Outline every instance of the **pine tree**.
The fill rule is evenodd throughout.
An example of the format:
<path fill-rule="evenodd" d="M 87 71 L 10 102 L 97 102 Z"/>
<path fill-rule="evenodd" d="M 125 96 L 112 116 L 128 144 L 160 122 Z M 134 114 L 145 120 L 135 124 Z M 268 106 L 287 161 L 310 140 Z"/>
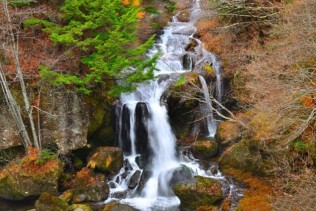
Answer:
<path fill-rule="evenodd" d="M 137 15 L 142 10 L 131 3 L 129 4 L 124 3 L 120 0 L 66 0 L 64 5 L 61 8 L 62 17 L 66 23 L 63 25 L 43 20 L 35 19 L 30 19 L 24 22 L 25 26 L 40 24 L 45 32 L 49 33 L 51 39 L 54 43 L 69 46 L 73 46 L 80 51 L 82 64 L 87 66 L 89 71 L 82 74 L 75 70 L 70 73 L 65 74 L 56 72 L 47 67 L 41 67 L 41 76 L 56 85 L 67 84 L 75 85 L 77 89 L 87 93 L 91 92 L 97 84 L 103 84 L 110 79 L 119 81 L 119 83 L 111 88 L 109 92 L 113 95 L 117 95 L 123 92 L 132 91 L 138 83 L 153 78 L 153 73 L 157 56 L 147 59 L 143 56 L 153 43 L 153 36 L 146 43 L 135 46 L 137 39 L 136 33 Z"/>

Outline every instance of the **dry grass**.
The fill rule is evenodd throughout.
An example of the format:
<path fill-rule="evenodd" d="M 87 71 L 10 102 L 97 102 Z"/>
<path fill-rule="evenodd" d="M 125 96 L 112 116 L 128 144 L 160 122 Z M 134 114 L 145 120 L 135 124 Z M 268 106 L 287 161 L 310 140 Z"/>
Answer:
<path fill-rule="evenodd" d="M 282 148 L 286 145 L 300 136 L 315 120 L 316 116 L 315 94 L 316 62 L 316 1 L 298 0 L 288 4 L 272 2 L 272 7 L 278 7 L 278 18 L 273 20 L 275 24 L 270 28 L 262 29 L 265 37 L 259 36 L 252 30 L 247 33 L 240 33 L 238 36 L 234 31 L 230 29 L 216 17 L 200 21 L 198 28 L 207 49 L 218 54 L 223 61 L 224 71 L 224 75 L 231 77 L 232 81 L 231 97 L 237 100 L 240 108 L 244 110 L 250 119 L 249 123 L 255 132 L 254 137 L 259 140 L 277 140 L 283 143 Z"/>
<path fill-rule="evenodd" d="M 300 175 L 292 175 L 285 180 L 280 182 L 285 185 L 283 190 L 279 192 L 278 196 L 271 198 L 273 207 L 273 210 L 280 211 L 288 210 L 290 211 L 311 210 L 315 210 L 316 186 L 316 177 L 315 172 L 307 171 Z M 278 188 L 280 189 L 280 185 Z M 281 183 L 276 183 L 279 184 Z"/>
<path fill-rule="evenodd" d="M 253 176 L 252 174 L 243 172 L 235 169 L 229 169 L 224 171 L 226 173 L 230 175 L 231 175 L 236 179 L 246 184 L 248 187 L 244 192 L 244 197 L 240 200 L 238 205 L 237 210 L 242 211 L 267 211 L 272 210 L 272 206 L 270 196 L 273 194 L 273 190 L 271 186 L 265 181 L 259 178 Z"/>

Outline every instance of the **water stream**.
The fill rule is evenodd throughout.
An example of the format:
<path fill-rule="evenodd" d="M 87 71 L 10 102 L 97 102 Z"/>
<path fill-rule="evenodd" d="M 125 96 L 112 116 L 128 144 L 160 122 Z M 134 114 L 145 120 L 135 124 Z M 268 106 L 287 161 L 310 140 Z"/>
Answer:
<path fill-rule="evenodd" d="M 201 64 L 207 62 L 211 63 L 218 76 L 216 82 L 216 98 L 220 103 L 222 99 L 221 70 L 220 65 L 215 56 L 205 50 L 200 41 L 193 37 L 196 30 L 194 25 L 200 13 L 200 1 L 196 0 L 191 12 L 191 20 L 188 22 L 179 22 L 176 15 L 171 21 L 148 54 L 149 57 L 159 52 L 161 55 L 157 63 L 157 69 L 156 74 L 158 79 L 140 85 L 133 93 L 120 95 L 120 105 L 116 106 L 116 133 L 117 144 L 124 150 L 125 165 L 117 175 L 113 177 L 109 183 L 110 187 L 110 198 L 105 202 L 116 201 L 128 204 L 140 210 L 178 210 L 180 201 L 173 193 L 170 186 L 171 181 L 173 177 L 173 172 L 183 168 L 190 169 L 193 175 L 200 175 L 217 179 L 222 181 L 223 191 L 228 193 L 229 196 L 233 196 L 232 191 L 235 187 L 232 181 L 226 178 L 217 170 L 215 171 L 205 170 L 199 167 L 198 160 L 194 159 L 190 153 L 186 156 L 176 150 L 176 139 L 168 120 L 168 112 L 164 102 L 164 94 L 172 84 L 174 84 L 181 73 L 192 71 L 197 67 L 194 64 Z M 207 85 L 203 77 L 200 77 L 206 100 L 207 100 L 208 113 L 210 117 L 207 121 L 210 135 L 214 136 L 217 124 L 213 123 L 214 117 L 210 108 L 210 100 Z M 187 52 L 186 49 L 191 40 L 195 40 L 198 44 L 193 51 Z M 183 59 L 186 55 L 188 57 L 189 65 L 184 65 Z"/>

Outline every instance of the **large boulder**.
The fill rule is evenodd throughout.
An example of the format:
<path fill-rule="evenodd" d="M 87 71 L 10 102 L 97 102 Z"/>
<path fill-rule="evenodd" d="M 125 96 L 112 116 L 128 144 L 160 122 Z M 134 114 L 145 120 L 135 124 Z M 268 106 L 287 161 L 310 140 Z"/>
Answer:
<path fill-rule="evenodd" d="M 38 94 L 36 99 L 31 99 L 36 96 L 32 86 L 28 86 L 27 89 L 31 101 L 37 102 L 35 106 L 39 106 L 40 110 L 45 112 L 39 112 L 42 138 L 41 138 L 42 146 L 51 145 L 57 145 L 60 153 L 65 154 L 70 151 L 84 147 L 87 143 L 87 137 L 89 122 L 89 106 L 84 100 L 82 95 L 70 90 L 59 88 L 54 88 L 44 84 L 41 89 L 40 99 Z M 4 99 L 3 95 L 0 94 L 0 150 L 16 146 L 21 145 L 21 142 L 16 125 L 8 108 Z M 18 84 L 12 84 L 11 91 L 17 103 L 20 107 L 24 107 L 23 99 Z M 29 128 L 29 122 L 25 120 L 26 127 Z M 34 109 L 34 114 L 37 114 L 38 110 Z"/>
<path fill-rule="evenodd" d="M 50 193 L 45 192 L 40 195 L 35 204 L 36 211 L 62 211 L 67 210 L 68 206 L 69 206 L 67 202 L 62 199 L 49 194 Z"/>
<path fill-rule="evenodd" d="M 218 151 L 218 146 L 217 142 L 208 140 L 199 140 L 201 141 L 197 141 L 192 144 L 192 152 L 195 157 L 201 159 L 206 159 L 210 158 L 215 157 Z"/>
<path fill-rule="evenodd" d="M 62 164 L 59 159 L 55 156 L 48 157 L 44 158 L 39 155 L 38 149 L 32 149 L 30 148 L 27 155 L 20 160 L 16 160 L 11 162 L 5 167 L 0 171 L 0 198 L 14 200 L 19 200 L 31 197 L 39 196 L 43 192 L 56 193 L 58 188 L 58 180 L 62 172 Z"/>
<path fill-rule="evenodd" d="M 195 176 L 194 178 L 179 183 L 172 188 L 174 192 L 179 198 L 181 202 L 180 206 L 181 210 L 195 210 L 201 206 L 211 206 L 221 201 L 222 199 L 222 195 L 221 184 L 216 180 L 209 178 L 199 176 Z"/>
<path fill-rule="evenodd" d="M 78 203 L 86 201 L 101 201 L 107 199 L 109 195 L 109 187 L 107 183 L 105 181 L 105 176 L 101 174 L 97 174 L 93 172 L 94 171 L 88 168 L 84 168 L 79 172 L 77 173 L 72 186 L 72 202 L 74 203 Z"/>
<path fill-rule="evenodd" d="M 256 175 L 260 175 L 263 176 L 268 175 L 272 173 L 273 166 L 273 162 L 272 162 L 270 153 L 266 151 L 266 147 L 264 143 L 260 141 L 249 139 L 244 139 L 239 142 L 233 145 L 227 149 L 222 155 L 219 160 L 219 167 L 223 170 L 231 168 L 239 169 L 239 170 L 251 172 Z"/>
<path fill-rule="evenodd" d="M 224 145 L 236 143 L 241 137 L 241 131 L 239 126 L 237 123 L 226 121 L 220 123 L 217 129 L 216 135 L 216 139 L 220 144 Z"/>
<path fill-rule="evenodd" d="M 117 147 L 100 147 L 95 150 L 95 152 L 89 157 L 88 162 L 88 167 L 109 173 L 115 174 L 116 173 L 123 167 L 123 153 L 121 149 Z"/>
<path fill-rule="evenodd" d="M 92 211 L 92 209 L 90 206 L 83 204 L 75 204 L 69 205 L 65 200 L 60 197 L 53 196 L 46 192 L 43 192 L 37 200 L 35 204 L 36 211 Z"/>

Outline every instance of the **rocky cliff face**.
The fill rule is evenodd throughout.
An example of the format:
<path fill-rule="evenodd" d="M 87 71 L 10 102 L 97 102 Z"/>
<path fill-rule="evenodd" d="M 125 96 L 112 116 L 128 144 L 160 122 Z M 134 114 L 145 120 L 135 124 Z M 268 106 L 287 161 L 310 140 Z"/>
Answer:
<path fill-rule="evenodd" d="M 37 128 L 40 127 L 41 141 L 43 146 L 48 145 L 57 145 L 60 153 L 65 153 L 82 147 L 87 144 L 87 138 L 89 122 L 89 110 L 81 95 L 78 94 L 73 91 L 65 90 L 52 89 L 49 87 L 44 87 L 40 99 L 36 99 L 38 103 L 33 109 L 33 116 L 37 123 Z M 8 108 L 6 107 L 4 99 L 2 97 L 1 103 L 0 113 L 2 121 L 0 123 L 0 132 L 2 139 L 0 143 L 0 149 L 4 149 L 16 146 L 21 145 L 20 139 L 18 134 L 18 130 Z M 20 104 L 21 109 L 23 109 L 22 103 L 18 101 Z M 27 124 L 27 120 L 25 117 L 26 122 Z M 39 104 L 39 109 L 37 108 Z"/>

